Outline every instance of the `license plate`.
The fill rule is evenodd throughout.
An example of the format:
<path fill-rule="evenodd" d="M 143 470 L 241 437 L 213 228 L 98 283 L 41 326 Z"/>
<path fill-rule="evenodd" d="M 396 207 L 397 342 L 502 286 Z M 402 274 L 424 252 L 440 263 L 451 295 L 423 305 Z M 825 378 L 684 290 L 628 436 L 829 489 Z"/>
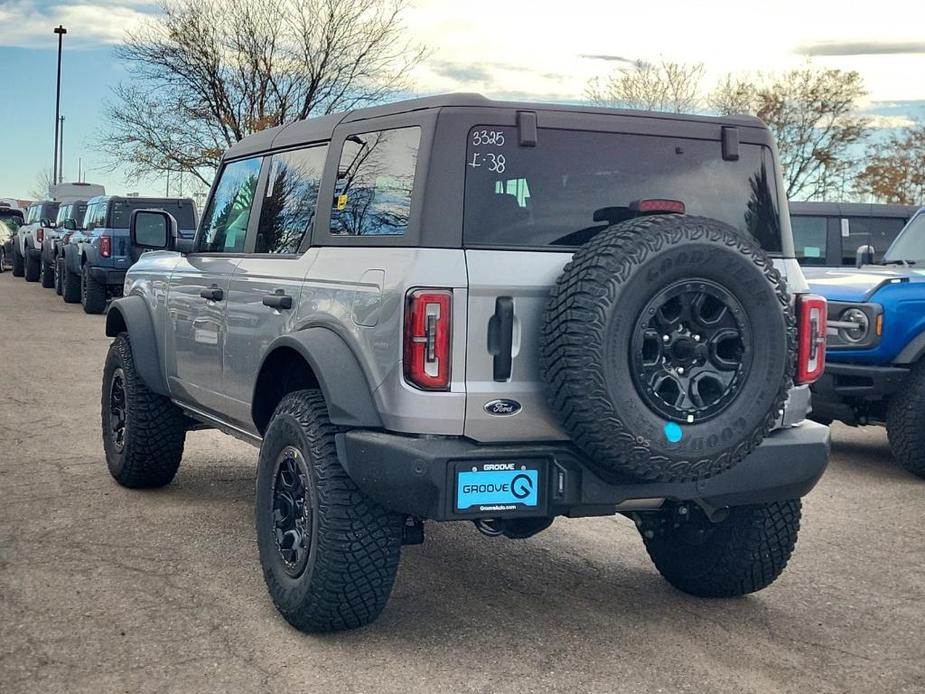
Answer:
<path fill-rule="evenodd" d="M 489 463 L 485 464 L 459 467 L 456 473 L 456 510 L 460 512 L 507 512 L 528 510 L 537 508 L 540 503 L 540 470 L 533 466 L 516 463 L 507 464 Z"/>

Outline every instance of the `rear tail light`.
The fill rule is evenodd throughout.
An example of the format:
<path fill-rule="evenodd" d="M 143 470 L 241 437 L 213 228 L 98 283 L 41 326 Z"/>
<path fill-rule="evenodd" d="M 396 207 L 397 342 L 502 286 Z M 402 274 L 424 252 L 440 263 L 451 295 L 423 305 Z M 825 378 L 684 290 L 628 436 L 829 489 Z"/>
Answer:
<path fill-rule="evenodd" d="M 409 293 L 405 313 L 403 364 L 405 379 L 411 384 L 424 390 L 448 390 L 450 382 L 450 336 L 452 294 L 449 290 L 419 289 Z"/>
<path fill-rule="evenodd" d="M 112 248 L 111 237 L 107 236 L 100 236 L 100 255 L 103 257 L 110 257 L 112 252 Z"/>
<path fill-rule="evenodd" d="M 36 239 L 38 243 L 42 243 L 44 240 L 44 228 L 40 227 L 39 226 L 36 230 Z"/>
<path fill-rule="evenodd" d="M 825 365 L 826 325 L 827 303 L 825 298 L 815 295 L 799 295 L 797 301 L 799 332 L 797 380 L 797 384 L 806 384 L 814 382 L 822 375 Z"/>

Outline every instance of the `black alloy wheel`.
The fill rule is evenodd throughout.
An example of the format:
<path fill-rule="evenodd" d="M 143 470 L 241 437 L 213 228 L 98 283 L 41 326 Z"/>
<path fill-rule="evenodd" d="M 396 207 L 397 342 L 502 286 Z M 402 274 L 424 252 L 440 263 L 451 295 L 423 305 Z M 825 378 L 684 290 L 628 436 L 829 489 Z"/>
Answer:
<path fill-rule="evenodd" d="M 705 421 L 719 414 L 733 403 L 749 373 L 752 360 L 752 336 L 747 315 L 738 299 L 718 283 L 701 279 L 685 280 L 671 284 L 653 297 L 640 312 L 631 341 L 632 376 L 641 398 L 653 411 L 672 421 L 688 424 Z"/>
<path fill-rule="evenodd" d="M 109 404 L 109 435 L 115 452 L 120 453 L 124 450 L 127 421 L 127 403 L 124 371 L 118 367 L 113 374 L 110 385 Z"/>
<path fill-rule="evenodd" d="M 276 545 L 286 574 L 295 579 L 305 571 L 311 547 L 312 507 L 308 485 L 309 472 L 304 456 L 295 446 L 286 446 L 280 453 L 277 460 L 272 492 L 274 530 Z"/>

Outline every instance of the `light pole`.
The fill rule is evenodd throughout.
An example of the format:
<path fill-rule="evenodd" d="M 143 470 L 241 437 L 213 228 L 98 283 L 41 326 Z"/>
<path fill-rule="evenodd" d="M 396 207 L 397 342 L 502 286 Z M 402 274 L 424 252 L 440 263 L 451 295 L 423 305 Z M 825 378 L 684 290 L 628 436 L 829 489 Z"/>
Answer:
<path fill-rule="evenodd" d="M 63 36 L 68 31 L 60 24 L 53 32 L 58 35 L 57 79 L 56 88 L 55 136 L 54 145 L 54 157 L 52 183 L 57 185 L 58 181 L 58 159 L 60 102 L 61 64 Z"/>
<path fill-rule="evenodd" d="M 59 119 L 60 126 L 59 127 L 59 148 L 58 169 L 59 183 L 63 181 L 63 163 L 64 159 L 63 146 L 64 130 L 65 118 L 62 114 Z"/>

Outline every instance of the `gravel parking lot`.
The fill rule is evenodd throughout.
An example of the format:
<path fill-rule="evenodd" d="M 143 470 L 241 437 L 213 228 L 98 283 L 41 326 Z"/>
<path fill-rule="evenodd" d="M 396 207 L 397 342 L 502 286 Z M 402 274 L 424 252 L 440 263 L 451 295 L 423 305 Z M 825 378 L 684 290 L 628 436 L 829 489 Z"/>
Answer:
<path fill-rule="evenodd" d="M 698 600 L 675 591 L 653 570 L 632 523 L 622 517 L 556 522 L 548 532 L 526 541 L 483 538 L 470 524 L 428 525 L 426 545 L 406 548 L 393 598 L 377 623 L 359 631 L 323 637 L 306 636 L 287 626 L 270 603 L 259 568 L 252 519 L 256 450 L 215 432 L 190 433 L 183 465 L 175 482 L 159 492 L 135 492 L 116 486 L 106 471 L 100 441 L 99 382 L 106 345 L 102 316 L 88 316 L 53 293 L 5 273 L 0 279 L 0 688 L 5 692 L 110 691 L 590 691 L 925 692 L 925 484 L 891 463 L 884 430 L 835 427 L 831 467 L 805 503 L 801 538 L 788 570 L 771 588 L 747 598 L 724 601 Z"/>

